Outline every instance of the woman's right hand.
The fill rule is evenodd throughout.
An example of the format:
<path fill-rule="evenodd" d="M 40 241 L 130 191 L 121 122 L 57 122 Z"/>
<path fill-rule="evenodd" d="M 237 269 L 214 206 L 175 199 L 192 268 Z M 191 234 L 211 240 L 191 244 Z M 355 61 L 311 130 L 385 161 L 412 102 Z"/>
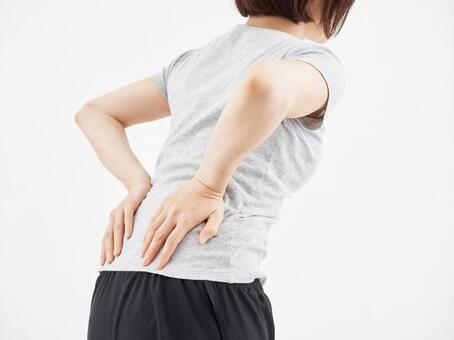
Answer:
<path fill-rule="evenodd" d="M 124 236 L 128 239 L 131 237 L 133 230 L 133 226 L 134 214 L 142 202 L 146 197 L 152 186 L 151 182 L 142 181 L 135 184 L 130 187 L 127 195 L 120 203 L 110 214 L 109 221 L 106 231 L 102 240 L 102 244 L 100 260 L 100 265 L 108 264 L 112 263 L 115 258 L 121 254 Z"/>

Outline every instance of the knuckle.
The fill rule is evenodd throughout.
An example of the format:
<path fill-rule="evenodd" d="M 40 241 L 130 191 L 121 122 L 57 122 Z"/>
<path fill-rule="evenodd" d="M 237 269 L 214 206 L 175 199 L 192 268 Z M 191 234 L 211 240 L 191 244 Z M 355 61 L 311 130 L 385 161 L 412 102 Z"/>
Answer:
<path fill-rule="evenodd" d="M 182 215 L 179 219 L 179 222 L 184 226 L 186 226 L 192 223 L 192 219 L 190 215 L 186 214 Z"/>
<path fill-rule="evenodd" d="M 124 208 L 125 214 L 132 214 L 133 210 L 134 210 L 134 206 L 135 206 L 133 202 L 130 202 L 126 204 Z"/>
<path fill-rule="evenodd" d="M 172 247 L 176 245 L 177 243 L 177 241 L 175 237 L 169 237 L 166 242 L 167 245 Z"/>
<path fill-rule="evenodd" d="M 125 217 L 128 218 L 132 219 L 134 215 L 134 213 L 133 209 L 126 209 L 125 212 Z"/>
<path fill-rule="evenodd" d="M 154 241 L 158 242 L 162 242 L 163 241 L 165 237 L 162 233 L 158 232 L 154 235 Z"/>
<path fill-rule="evenodd" d="M 162 202 L 162 204 L 164 207 L 169 206 L 171 205 L 171 201 L 172 201 L 170 197 L 166 197 Z"/>
<path fill-rule="evenodd" d="M 177 210 L 174 206 L 171 206 L 166 209 L 167 214 L 172 216 L 176 214 Z"/>
<path fill-rule="evenodd" d="M 208 229 L 204 232 L 207 236 L 211 237 L 215 236 L 217 234 L 215 230 L 211 229 Z"/>

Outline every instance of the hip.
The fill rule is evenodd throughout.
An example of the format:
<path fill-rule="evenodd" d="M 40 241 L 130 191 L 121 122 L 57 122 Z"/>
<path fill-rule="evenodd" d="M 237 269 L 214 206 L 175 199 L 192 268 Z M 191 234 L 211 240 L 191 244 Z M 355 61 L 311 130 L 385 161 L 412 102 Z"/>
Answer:
<path fill-rule="evenodd" d="M 198 244 L 198 236 L 205 223 L 203 222 L 193 228 L 183 239 L 176 249 L 167 265 L 159 270 L 155 268 L 160 256 L 160 250 L 153 262 L 145 268 L 142 264 L 143 260 L 140 254 L 142 246 L 142 240 L 155 207 L 142 205 L 136 213 L 134 220 L 134 230 L 130 239 L 124 240 L 121 254 L 110 264 L 101 265 L 98 270 L 133 271 L 145 271 L 183 279 L 202 279 L 232 283 L 248 283 L 259 277 L 263 285 L 266 280 L 266 275 L 261 269 L 261 264 L 267 253 L 267 238 L 269 233 L 270 225 L 261 221 L 239 218 L 233 215 L 226 216 L 219 229 L 218 234 L 203 245 Z"/>
<path fill-rule="evenodd" d="M 181 279 L 148 272 L 128 271 L 101 271 L 96 280 L 91 302 L 88 332 L 88 340 L 119 339 L 137 340 L 148 339 L 178 340 L 182 339 L 239 340 L 243 339 L 256 340 L 274 340 L 274 323 L 271 303 L 258 278 L 248 283 L 230 283 L 206 280 Z"/>

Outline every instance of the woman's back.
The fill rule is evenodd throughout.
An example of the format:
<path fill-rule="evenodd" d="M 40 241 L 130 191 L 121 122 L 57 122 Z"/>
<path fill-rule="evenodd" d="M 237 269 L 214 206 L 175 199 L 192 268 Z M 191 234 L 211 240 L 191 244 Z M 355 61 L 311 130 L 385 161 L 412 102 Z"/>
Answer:
<path fill-rule="evenodd" d="M 198 48 L 185 51 L 165 67 L 151 76 L 168 102 L 172 112 L 170 131 L 157 160 L 153 178 L 153 187 L 135 214 L 133 236 L 124 242 L 122 254 L 111 263 L 102 266 L 102 270 L 134 270 L 154 272 L 179 278 L 202 279 L 229 282 L 250 282 L 259 277 L 263 284 L 267 276 L 259 267 L 266 254 L 267 238 L 270 226 L 279 221 L 279 213 L 284 199 L 300 189 L 313 173 L 321 158 L 323 134 L 329 112 L 342 94 L 344 86 L 342 65 L 330 50 L 317 44 L 304 41 L 282 31 L 256 27 L 240 24 Z M 311 63 L 321 72 L 327 82 L 330 93 L 327 109 L 323 118 L 285 118 L 271 136 L 243 159 L 230 181 L 224 194 L 225 210 L 224 218 L 217 235 L 204 245 L 198 245 L 197 237 L 205 223 L 201 223 L 187 234 L 176 250 L 168 264 L 160 270 L 155 269 L 153 263 L 145 268 L 139 255 L 144 233 L 150 218 L 163 199 L 183 183 L 193 177 L 203 158 L 207 143 L 222 112 L 234 90 L 254 63 L 274 59 L 298 59 Z"/>

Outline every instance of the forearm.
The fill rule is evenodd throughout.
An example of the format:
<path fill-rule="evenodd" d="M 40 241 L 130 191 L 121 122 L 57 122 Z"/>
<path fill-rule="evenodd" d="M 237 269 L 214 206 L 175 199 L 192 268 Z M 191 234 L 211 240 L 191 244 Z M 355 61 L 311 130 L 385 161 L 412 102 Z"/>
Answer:
<path fill-rule="evenodd" d="M 75 120 L 82 131 L 89 141 L 99 159 L 106 168 L 128 189 L 131 185 L 141 181 L 146 181 L 151 182 L 151 178 L 131 150 L 127 137 L 124 126 L 114 118 L 98 110 L 94 107 L 90 105 L 86 105 L 75 115 Z"/>
<path fill-rule="evenodd" d="M 272 87 L 265 84 L 261 84 L 252 78 L 242 82 L 226 106 L 217 123 L 207 146 L 203 160 L 195 176 L 208 186 L 220 192 L 224 192 L 228 182 L 244 157 L 268 138 L 286 116 L 289 106 L 289 100 L 285 95 L 274 91 Z"/>

